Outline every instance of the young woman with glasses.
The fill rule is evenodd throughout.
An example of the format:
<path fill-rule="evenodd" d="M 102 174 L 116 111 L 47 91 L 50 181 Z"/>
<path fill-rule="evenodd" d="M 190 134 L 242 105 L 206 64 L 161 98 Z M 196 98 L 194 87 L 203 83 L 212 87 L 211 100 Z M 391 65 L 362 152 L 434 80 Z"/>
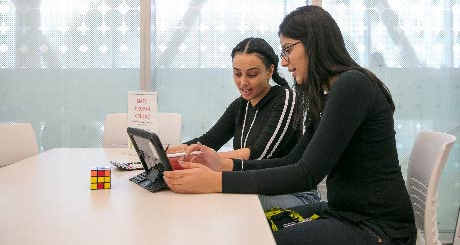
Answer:
<path fill-rule="evenodd" d="M 306 131 L 302 138 L 289 155 L 278 159 L 244 161 L 223 159 L 208 148 L 201 145 L 192 146 L 189 150 L 201 150 L 200 163 L 183 163 L 186 170 L 166 172 L 164 178 L 171 190 L 182 193 L 222 192 L 227 193 L 252 193 L 274 195 L 296 192 L 310 189 L 327 176 L 328 201 L 292 208 L 304 217 L 319 215 L 317 220 L 295 224 L 274 233 L 277 244 L 415 244 L 416 229 L 412 207 L 400 169 L 396 148 L 393 115 L 395 107 L 389 90 L 373 73 L 357 64 L 347 52 L 340 29 L 328 12 L 317 6 L 306 6 L 297 9 L 286 16 L 280 25 L 279 34 L 282 50 L 282 66 L 287 67 L 295 79 L 297 91 L 303 99 L 301 104 L 306 111 Z"/>

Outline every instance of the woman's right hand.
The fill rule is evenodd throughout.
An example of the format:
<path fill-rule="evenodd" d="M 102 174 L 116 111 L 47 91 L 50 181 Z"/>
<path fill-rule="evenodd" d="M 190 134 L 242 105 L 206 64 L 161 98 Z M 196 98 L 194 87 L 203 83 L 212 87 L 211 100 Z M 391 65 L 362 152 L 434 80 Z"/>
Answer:
<path fill-rule="evenodd" d="M 186 151 L 189 146 L 186 144 L 182 144 L 180 145 L 172 146 L 168 148 L 166 152 L 167 154 L 182 153 Z"/>
<path fill-rule="evenodd" d="M 193 144 L 189 146 L 185 152 L 185 158 L 187 159 L 191 152 L 195 151 L 199 151 L 202 152 L 198 155 L 192 157 L 190 162 L 195 162 L 200 163 L 208 167 L 214 171 L 220 172 L 223 171 L 224 167 L 224 158 L 223 158 L 214 150 L 213 149 L 201 144 L 202 143 L 196 143 L 198 144 Z"/>

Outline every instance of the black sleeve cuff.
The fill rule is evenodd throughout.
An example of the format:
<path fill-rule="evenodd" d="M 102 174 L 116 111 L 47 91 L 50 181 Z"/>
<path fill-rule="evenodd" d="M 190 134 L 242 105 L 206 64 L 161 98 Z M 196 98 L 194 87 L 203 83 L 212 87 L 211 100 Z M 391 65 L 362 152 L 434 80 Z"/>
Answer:
<path fill-rule="evenodd" d="M 185 144 L 190 145 L 193 144 L 197 144 L 195 143 L 199 142 L 199 138 L 195 138 L 195 139 L 190 140 L 186 142 L 183 143 Z"/>
<path fill-rule="evenodd" d="M 250 150 L 250 153 L 249 160 L 253 160 L 258 158 L 261 154 L 261 152 L 256 152 L 256 151 L 251 145 L 250 147 L 246 147 Z"/>
<path fill-rule="evenodd" d="M 240 159 L 232 159 L 233 163 L 233 167 L 232 171 L 242 171 L 242 160 Z"/>

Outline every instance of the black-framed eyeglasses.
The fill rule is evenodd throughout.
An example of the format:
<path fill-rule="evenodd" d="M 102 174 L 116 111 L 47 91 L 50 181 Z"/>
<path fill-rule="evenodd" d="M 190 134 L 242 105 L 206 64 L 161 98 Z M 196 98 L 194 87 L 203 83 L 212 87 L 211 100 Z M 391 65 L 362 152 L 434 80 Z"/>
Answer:
<path fill-rule="evenodd" d="M 289 62 L 289 55 L 291 52 L 293 47 L 298 44 L 302 42 L 300 41 L 297 42 L 292 44 L 288 44 L 283 47 L 281 51 L 281 55 L 280 56 L 288 62 Z"/>

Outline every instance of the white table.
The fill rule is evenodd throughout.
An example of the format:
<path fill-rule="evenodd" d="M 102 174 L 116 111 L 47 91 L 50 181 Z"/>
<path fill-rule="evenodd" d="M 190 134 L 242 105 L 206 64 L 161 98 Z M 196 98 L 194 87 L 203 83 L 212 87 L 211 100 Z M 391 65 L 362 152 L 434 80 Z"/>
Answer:
<path fill-rule="evenodd" d="M 275 244 L 273 237 L 260 205 L 257 195 L 217 194 L 177 194 L 167 190 L 156 193 L 152 193 L 129 181 L 129 179 L 140 171 L 122 171 L 112 168 L 112 190 L 90 190 L 90 167 L 109 165 L 109 160 L 136 160 L 137 156 L 127 149 L 103 149 L 57 148 L 0 169 L 0 244 L 99 244 L 103 245 L 128 244 Z"/>

